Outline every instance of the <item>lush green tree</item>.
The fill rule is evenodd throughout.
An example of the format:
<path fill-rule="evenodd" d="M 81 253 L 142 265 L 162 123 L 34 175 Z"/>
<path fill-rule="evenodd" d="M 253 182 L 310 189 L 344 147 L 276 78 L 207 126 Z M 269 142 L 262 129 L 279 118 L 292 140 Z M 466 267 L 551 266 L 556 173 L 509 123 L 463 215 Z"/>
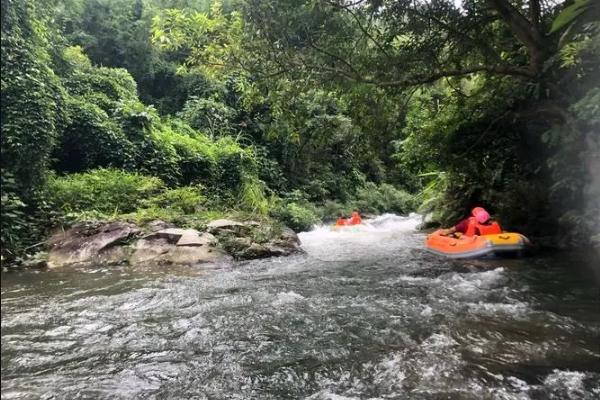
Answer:
<path fill-rule="evenodd" d="M 559 2 L 492 0 L 479 1 L 339 0 L 245 0 L 220 2 L 211 0 L 25 0 L 18 3 L 2 0 L 2 164 L 3 248 L 23 249 L 43 231 L 30 221 L 55 221 L 49 210 L 62 191 L 45 182 L 50 168 L 60 174 L 52 180 L 73 188 L 90 183 L 110 167 L 109 179 L 141 173 L 168 186 L 153 201 L 134 203 L 154 216 L 161 207 L 174 212 L 193 212 L 201 200 L 204 207 L 235 208 L 262 214 L 270 214 L 297 226 L 309 227 L 319 214 L 358 207 L 375 212 L 406 212 L 416 205 L 404 189 L 417 194 L 424 212 L 433 211 L 441 222 L 450 223 L 476 204 L 485 204 L 509 227 L 543 235 L 561 231 L 566 243 L 582 243 L 582 238 L 597 237 L 599 176 L 598 112 L 600 33 L 598 2 L 590 0 Z M 78 214 L 93 206 L 83 202 Z"/>
<path fill-rule="evenodd" d="M 47 50 L 48 45 L 47 28 L 37 16 L 36 1 L 11 2 L 2 1 L 2 82 L 1 94 L 2 162 L 2 172 L 7 172 L 18 178 L 15 183 L 19 194 L 27 198 L 31 196 L 33 190 L 42 183 L 51 152 L 64 121 L 62 110 L 64 99 L 64 91 L 58 78 L 49 67 L 50 56 Z"/>
<path fill-rule="evenodd" d="M 51 217 L 45 213 L 44 201 L 39 194 L 44 184 L 51 153 L 66 119 L 63 110 L 65 94 L 60 81 L 50 67 L 50 32 L 43 18 L 44 13 L 40 9 L 40 3 L 33 0 L 14 2 L 2 0 L 1 67 L 2 71 L 1 86 L 0 127 L 2 132 L 0 173 L 2 181 L 1 216 L 2 222 L 1 249 L 2 262 L 12 260 L 27 247 L 34 244 L 39 239 Z"/>
<path fill-rule="evenodd" d="M 193 96 L 185 103 L 184 109 L 177 115 L 183 120 L 188 123 L 194 128 L 207 133 L 212 137 L 234 134 L 235 130 L 233 126 L 233 120 L 236 114 L 236 110 L 221 102 L 214 98 L 200 98 Z"/>

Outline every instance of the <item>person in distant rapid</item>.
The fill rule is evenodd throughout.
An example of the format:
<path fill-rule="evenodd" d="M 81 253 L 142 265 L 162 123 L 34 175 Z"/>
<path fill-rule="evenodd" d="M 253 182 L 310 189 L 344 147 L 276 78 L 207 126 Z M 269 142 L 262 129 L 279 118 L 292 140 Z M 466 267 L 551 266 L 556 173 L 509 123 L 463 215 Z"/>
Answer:
<path fill-rule="evenodd" d="M 335 226 L 343 226 L 347 225 L 347 221 L 344 215 L 345 214 L 340 214 L 340 216 L 336 222 Z"/>
<path fill-rule="evenodd" d="M 497 221 L 492 220 L 488 212 L 483 207 L 474 207 L 471 213 L 471 216 L 461 221 L 453 227 L 442 230 L 441 235 L 445 236 L 454 234 L 456 236 L 466 235 L 467 236 L 495 234 L 502 233 L 502 229 Z"/>
<path fill-rule="evenodd" d="M 358 211 L 359 210 L 355 210 L 352 214 L 350 219 L 348 220 L 347 224 L 350 225 L 358 225 L 362 223 L 362 220 Z"/>

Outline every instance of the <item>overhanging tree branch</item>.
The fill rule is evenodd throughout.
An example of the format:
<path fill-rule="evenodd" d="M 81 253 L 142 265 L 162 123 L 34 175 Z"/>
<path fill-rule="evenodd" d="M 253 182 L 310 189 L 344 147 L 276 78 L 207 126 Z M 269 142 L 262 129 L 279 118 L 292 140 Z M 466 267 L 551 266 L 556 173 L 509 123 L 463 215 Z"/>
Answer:
<path fill-rule="evenodd" d="M 534 24 L 529 21 L 507 0 L 486 0 L 491 7 L 498 12 L 501 18 L 509 27 L 513 33 L 527 48 L 530 58 L 530 67 L 535 76 L 541 72 L 544 60 L 545 46 L 545 42 L 543 34 L 538 30 Z M 534 1 L 539 8 L 539 3 L 535 0 Z"/>
<path fill-rule="evenodd" d="M 462 69 L 441 71 L 429 74 L 425 74 L 417 76 L 408 77 L 400 80 L 384 81 L 379 81 L 371 79 L 363 79 L 362 81 L 366 83 L 371 83 L 381 87 L 400 86 L 409 86 L 432 83 L 444 77 L 452 77 L 463 76 L 479 72 L 486 72 L 496 74 L 517 76 L 525 78 L 532 78 L 531 72 L 528 68 L 522 67 L 518 67 L 507 65 L 482 65 Z"/>

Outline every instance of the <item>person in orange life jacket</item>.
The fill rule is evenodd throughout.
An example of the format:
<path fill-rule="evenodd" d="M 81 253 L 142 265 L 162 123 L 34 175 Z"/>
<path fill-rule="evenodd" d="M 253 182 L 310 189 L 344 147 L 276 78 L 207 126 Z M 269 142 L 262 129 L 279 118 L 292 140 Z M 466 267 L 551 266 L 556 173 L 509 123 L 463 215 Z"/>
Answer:
<path fill-rule="evenodd" d="M 343 226 L 347 225 L 347 221 L 344 215 L 342 213 L 334 225 L 339 226 Z"/>
<path fill-rule="evenodd" d="M 502 229 L 499 224 L 499 223 L 491 219 L 489 213 L 484 209 L 480 207 L 476 207 L 471 212 L 472 216 L 459 222 L 458 224 L 453 227 L 446 229 L 441 232 L 441 235 L 445 236 L 454 234 L 454 235 L 459 237 L 463 234 L 467 236 L 495 234 L 502 233 Z"/>
<path fill-rule="evenodd" d="M 358 211 L 354 211 L 352 214 L 351 218 L 348 220 L 347 224 L 350 225 L 357 225 L 362 223 L 362 220 Z"/>

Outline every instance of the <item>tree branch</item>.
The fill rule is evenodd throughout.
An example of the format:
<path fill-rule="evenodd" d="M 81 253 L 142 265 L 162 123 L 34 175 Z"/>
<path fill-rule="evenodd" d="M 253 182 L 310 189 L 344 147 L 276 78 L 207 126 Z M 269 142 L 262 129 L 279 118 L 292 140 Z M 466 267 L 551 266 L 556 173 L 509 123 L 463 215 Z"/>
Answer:
<path fill-rule="evenodd" d="M 391 57 L 385 49 L 368 31 L 362 24 L 359 19 L 355 12 L 351 11 L 351 8 L 338 5 L 338 4 L 333 1 L 330 1 L 329 4 L 335 7 L 339 7 L 345 9 L 353 18 L 357 24 L 362 33 L 369 39 L 370 39 L 377 48 L 389 59 L 391 59 Z"/>
<path fill-rule="evenodd" d="M 391 86 L 409 86 L 432 83 L 444 77 L 463 76 L 479 72 L 487 72 L 495 74 L 517 76 L 527 78 L 532 78 L 533 76 L 528 68 L 509 65 L 481 65 L 462 69 L 441 71 L 435 73 L 398 80 L 390 81 L 363 80 L 367 83 L 372 83 L 382 87 Z"/>
<path fill-rule="evenodd" d="M 530 0 L 529 5 L 529 19 L 533 26 L 536 31 L 540 31 L 540 27 L 541 7 L 540 0 Z"/>
<path fill-rule="evenodd" d="M 353 75 L 360 79 L 360 74 L 349 62 L 342 58 L 332 53 L 318 47 L 311 41 L 313 40 L 309 40 L 308 44 L 312 48 L 321 53 L 324 54 L 348 67 Z"/>
<path fill-rule="evenodd" d="M 543 34 L 531 23 L 507 0 L 486 0 L 491 7 L 498 12 L 501 18 L 509 27 L 513 33 L 527 48 L 530 58 L 530 67 L 534 75 L 540 74 L 542 68 L 544 59 L 545 45 Z M 534 3 L 538 0 L 532 0 Z M 536 4 L 539 8 L 539 3 Z"/>

